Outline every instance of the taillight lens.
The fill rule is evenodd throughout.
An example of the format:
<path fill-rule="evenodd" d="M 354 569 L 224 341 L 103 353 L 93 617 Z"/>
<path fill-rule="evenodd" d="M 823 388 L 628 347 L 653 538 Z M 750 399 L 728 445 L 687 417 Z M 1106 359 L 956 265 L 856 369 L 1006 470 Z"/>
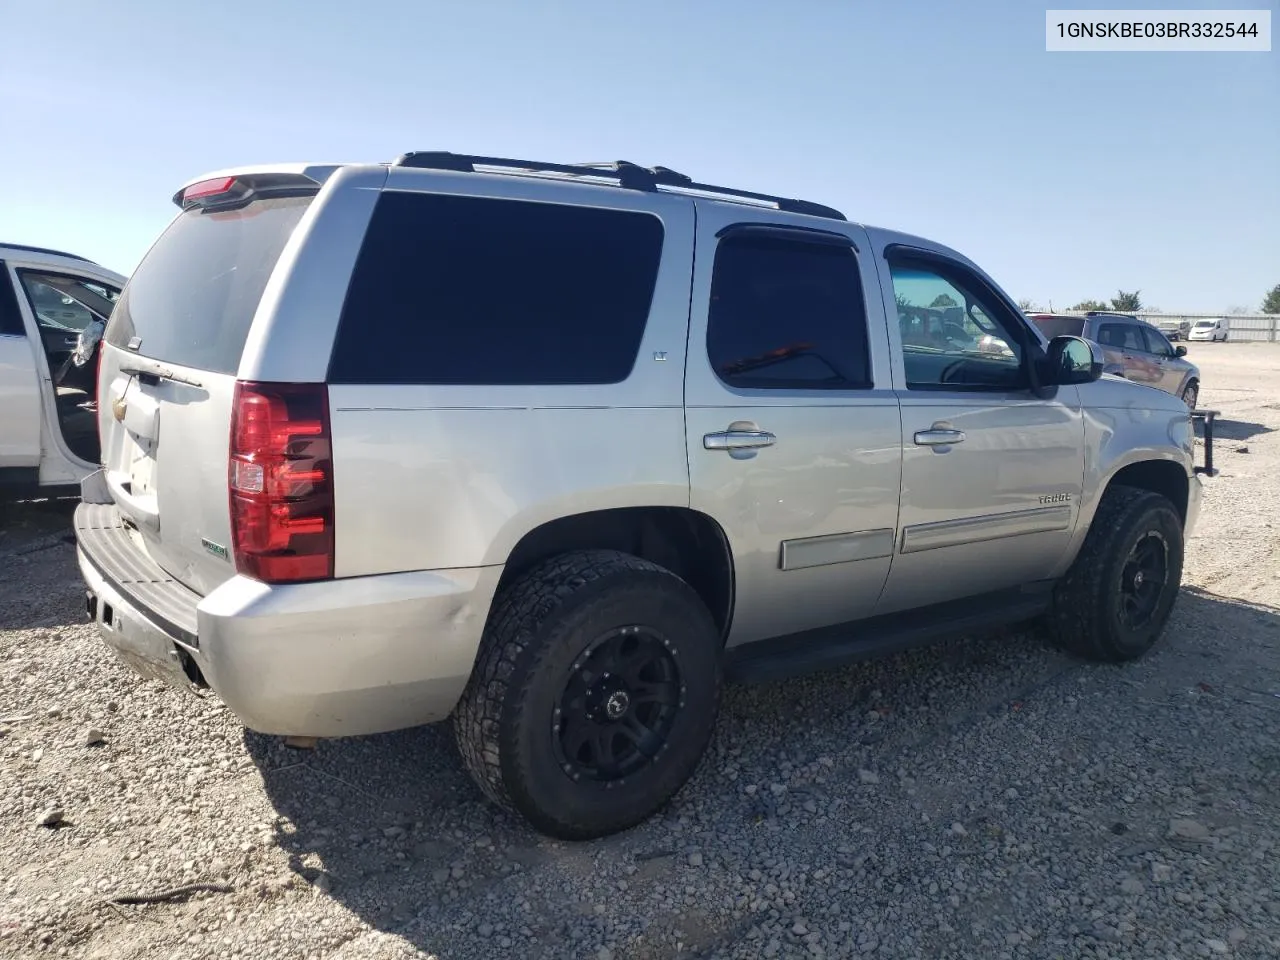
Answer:
<path fill-rule="evenodd" d="M 332 579 L 334 564 L 334 512 L 331 443 L 327 389 L 324 384 L 284 384 L 238 381 L 235 387 L 231 425 L 229 488 L 233 554 L 238 573 L 269 583 Z"/>

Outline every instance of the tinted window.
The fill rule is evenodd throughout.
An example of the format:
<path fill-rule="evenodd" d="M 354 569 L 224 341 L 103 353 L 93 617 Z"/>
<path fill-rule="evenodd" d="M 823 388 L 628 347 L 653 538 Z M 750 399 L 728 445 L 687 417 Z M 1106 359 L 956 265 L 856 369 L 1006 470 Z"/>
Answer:
<path fill-rule="evenodd" d="M 1019 389 L 1028 385 L 1023 366 L 1023 347 L 1011 314 L 960 269 L 902 259 L 890 263 L 897 307 L 907 385 L 911 389 Z"/>
<path fill-rule="evenodd" d="M 1140 332 L 1145 338 L 1147 352 L 1161 356 L 1174 356 L 1174 349 L 1167 339 L 1156 329 L 1149 327 L 1140 327 Z"/>
<path fill-rule="evenodd" d="M 628 378 L 645 329 L 661 255 L 663 235 L 661 220 L 649 214 L 530 202 L 388 192 L 378 202 L 348 292 L 329 372 L 330 382 L 503 385 L 616 383 Z"/>
<path fill-rule="evenodd" d="M 116 306 L 106 332 L 107 342 L 126 349 L 132 337 L 141 340 L 136 353 L 162 361 L 225 374 L 236 373 L 252 319 L 266 284 L 286 244 L 310 202 L 308 197 L 263 199 L 237 211 L 183 212 L 167 229 L 136 270 Z"/>
<path fill-rule="evenodd" d="M 1098 342 L 1103 345 L 1119 349 L 1147 352 L 1147 347 L 1136 324 L 1125 323 L 1104 323 L 1099 327 Z"/>
<path fill-rule="evenodd" d="M 729 385 L 742 388 L 846 389 L 870 386 L 865 304 L 854 250 L 847 246 L 779 239 L 763 236 L 729 237 L 719 243 L 714 263 L 707 340 L 708 357 L 718 376 Z"/>
<path fill-rule="evenodd" d="M 1082 318 L 1068 317 L 1034 317 L 1032 321 L 1048 340 L 1058 336 L 1082 336 L 1086 320 Z"/>

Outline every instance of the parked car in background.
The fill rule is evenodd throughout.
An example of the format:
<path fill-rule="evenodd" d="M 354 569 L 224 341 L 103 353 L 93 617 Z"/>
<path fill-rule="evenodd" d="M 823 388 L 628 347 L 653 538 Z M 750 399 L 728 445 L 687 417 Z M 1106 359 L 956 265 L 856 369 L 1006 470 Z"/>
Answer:
<path fill-rule="evenodd" d="M 1191 328 L 1191 321 L 1185 318 L 1175 318 L 1168 317 L 1158 319 L 1154 324 L 1170 341 L 1186 340 Z"/>
<path fill-rule="evenodd" d="M 1198 319 L 1191 328 L 1188 339 L 1196 341 L 1225 342 L 1228 338 L 1228 321 L 1224 318 Z"/>
<path fill-rule="evenodd" d="M 1185 359 L 1187 352 L 1186 347 L 1180 345 L 1176 347 L 1153 325 L 1126 315 L 1096 312 L 1084 316 L 1048 314 L 1030 314 L 1030 320 L 1048 337 L 1064 335 L 1080 336 L 1098 343 L 1103 348 L 1107 371 L 1133 381 L 1157 388 L 1180 397 L 1193 410 L 1197 405 L 1200 386 L 1200 373 L 1197 366 Z"/>
<path fill-rule="evenodd" d="M 0 243 L 0 440 L 0 497 L 75 486 L 100 463 L 95 390 L 99 339 L 127 278 L 78 256 L 44 248 Z"/>

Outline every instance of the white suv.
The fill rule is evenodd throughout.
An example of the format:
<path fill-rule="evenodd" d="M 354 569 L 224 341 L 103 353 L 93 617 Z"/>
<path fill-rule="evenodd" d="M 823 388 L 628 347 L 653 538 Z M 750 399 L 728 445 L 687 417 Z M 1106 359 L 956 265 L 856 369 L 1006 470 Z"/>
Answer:
<path fill-rule="evenodd" d="M 5 406 L 0 422 L 0 498 L 78 484 L 100 461 L 96 413 L 95 383 L 98 340 L 127 278 L 78 256 L 42 248 L 0 243 L 0 398 Z"/>

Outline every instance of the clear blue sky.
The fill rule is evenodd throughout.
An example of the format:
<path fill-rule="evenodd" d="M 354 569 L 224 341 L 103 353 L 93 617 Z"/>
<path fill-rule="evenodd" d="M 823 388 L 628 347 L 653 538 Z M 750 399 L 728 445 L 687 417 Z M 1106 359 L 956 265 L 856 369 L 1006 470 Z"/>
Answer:
<path fill-rule="evenodd" d="M 0 0 L 0 236 L 7 240 L 69 248 L 127 273 L 175 211 L 168 199 L 185 178 L 223 166 L 286 160 L 387 160 L 411 148 L 565 160 L 625 159 L 666 165 L 703 180 L 830 203 L 855 220 L 920 233 L 966 252 L 1015 295 L 1058 307 L 1136 287 L 1150 306 L 1191 311 L 1258 305 L 1265 291 L 1280 281 L 1280 47 L 1261 54 L 1048 54 L 1044 49 L 1045 3 L 820 0 L 594 3 L 236 0 L 197 4 L 175 0 Z"/>

